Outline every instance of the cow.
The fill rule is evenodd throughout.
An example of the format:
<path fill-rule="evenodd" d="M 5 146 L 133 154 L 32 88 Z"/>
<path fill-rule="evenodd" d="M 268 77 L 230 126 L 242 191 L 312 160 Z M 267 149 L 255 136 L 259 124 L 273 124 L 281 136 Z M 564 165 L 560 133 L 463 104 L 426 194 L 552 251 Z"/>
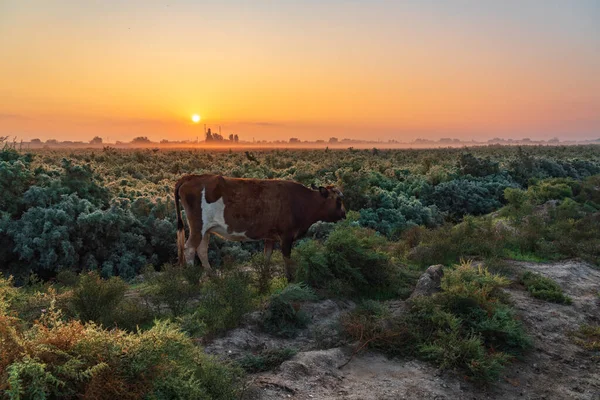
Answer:
<path fill-rule="evenodd" d="M 309 188 L 293 181 L 231 178 L 210 174 L 184 176 L 177 181 L 174 192 L 177 217 L 177 237 L 179 264 L 193 264 L 197 254 L 206 273 L 210 275 L 212 271 L 208 258 L 208 248 L 211 233 L 228 240 L 237 241 L 253 241 L 264 240 L 265 260 L 269 263 L 275 241 L 280 241 L 285 265 L 287 279 L 292 282 L 294 275 L 294 268 L 290 258 L 293 242 L 305 234 L 311 225 L 318 221 L 335 222 L 346 217 L 342 192 L 333 186 Z M 185 210 L 190 234 L 186 242 L 180 202 Z"/>

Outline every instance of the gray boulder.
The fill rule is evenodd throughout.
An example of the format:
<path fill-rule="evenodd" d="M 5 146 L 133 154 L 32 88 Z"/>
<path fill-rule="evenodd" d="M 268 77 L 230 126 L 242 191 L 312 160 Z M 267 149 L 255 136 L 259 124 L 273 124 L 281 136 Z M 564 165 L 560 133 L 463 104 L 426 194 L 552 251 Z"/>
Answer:
<path fill-rule="evenodd" d="M 420 296 L 430 296 L 435 293 L 441 290 L 441 279 L 443 275 L 443 265 L 432 265 L 421 275 L 413 292 L 409 298 L 410 299 Z"/>

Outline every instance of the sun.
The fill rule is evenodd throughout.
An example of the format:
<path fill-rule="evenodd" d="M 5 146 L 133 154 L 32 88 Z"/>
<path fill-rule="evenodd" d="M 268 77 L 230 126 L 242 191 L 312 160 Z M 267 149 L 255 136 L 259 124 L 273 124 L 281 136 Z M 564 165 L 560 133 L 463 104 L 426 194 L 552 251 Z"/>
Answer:
<path fill-rule="evenodd" d="M 198 123 L 201 119 L 201 117 L 197 114 L 193 114 L 191 118 L 194 123 Z"/>

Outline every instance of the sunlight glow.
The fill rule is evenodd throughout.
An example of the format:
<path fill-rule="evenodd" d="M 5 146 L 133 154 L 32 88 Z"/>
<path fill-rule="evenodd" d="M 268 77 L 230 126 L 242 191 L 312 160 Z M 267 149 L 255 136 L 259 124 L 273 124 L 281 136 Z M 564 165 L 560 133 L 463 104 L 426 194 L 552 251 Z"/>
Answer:
<path fill-rule="evenodd" d="M 193 114 L 191 118 L 194 123 L 198 123 L 201 119 L 201 117 L 197 114 Z"/>

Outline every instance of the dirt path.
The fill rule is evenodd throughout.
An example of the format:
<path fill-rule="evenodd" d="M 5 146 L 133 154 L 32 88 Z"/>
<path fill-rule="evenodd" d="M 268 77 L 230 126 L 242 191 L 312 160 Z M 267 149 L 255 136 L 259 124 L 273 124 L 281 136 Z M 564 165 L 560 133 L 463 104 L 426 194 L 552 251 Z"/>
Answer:
<path fill-rule="evenodd" d="M 524 360 L 507 369 L 506 379 L 499 384 L 499 390 L 515 399 L 518 394 L 521 398 L 540 399 L 600 399 L 600 361 L 592 359 L 591 354 L 573 343 L 569 336 L 571 332 L 584 323 L 600 323 L 600 271 L 582 262 L 570 261 L 546 264 L 526 263 L 513 263 L 518 269 L 534 271 L 555 280 L 573 300 L 573 305 L 563 305 L 551 303 L 533 298 L 522 288 L 514 287 L 509 290 L 515 307 L 521 316 L 527 331 L 534 339 L 533 348 Z"/>
<path fill-rule="evenodd" d="M 360 354 L 342 369 L 337 368 L 349 359 L 351 350 L 346 346 L 339 346 L 334 330 L 327 331 L 342 314 L 353 308 L 353 304 L 336 302 L 329 300 L 308 306 L 314 322 L 298 338 L 285 341 L 257 332 L 251 323 L 208 345 L 206 350 L 214 354 L 237 356 L 257 349 L 285 346 L 299 348 L 300 352 L 275 370 L 251 376 L 245 398 L 265 400 L 288 398 L 295 399 L 548 399 L 571 399 L 600 400 L 600 361 L 573 343 L 568 335 L 584 323 L 600 323 L 600 271 L 582 262 L 569 261 L 560 263 L 541 264 L 518 262 L 512 263 L 516 271 L 531 270 L 554 279 L 573 300 L 573 305 L 558 305 L 533 298 L 519 284 L 507 289 L 527 331 L 533 339 L 533 349 L 522 359 L 507 367 L 503 378 L 492 387 L 481 388 L 450 372 L 442 373 L 431 364 L 416 360 L 389 359 L 378 353 L 368 352 Z"/>

